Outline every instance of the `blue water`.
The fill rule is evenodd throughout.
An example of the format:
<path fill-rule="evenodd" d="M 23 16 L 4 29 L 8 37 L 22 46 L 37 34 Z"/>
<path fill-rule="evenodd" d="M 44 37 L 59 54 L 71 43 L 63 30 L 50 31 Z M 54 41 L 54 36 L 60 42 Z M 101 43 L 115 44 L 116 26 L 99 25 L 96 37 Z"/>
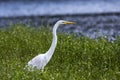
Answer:
<path fill-rule="evenodd" d="M 4 17 L 21 16 L 36 16 L 40 15 L 38 16 L 53 15 L 59 15 L 72 14 L 76 14 L 97 13 L 116 12 L 120 12 L 120 0 L 58 0 L 60 1 L 56 0 L 43 0 L 37 1 L 39 0 L 33 1 L 29 0 L 25 1 L 24 0 L 20 1 L 22 0 L 18 0 L 16 1 L 6 1 L 0 2 L 0 17 Z"/>

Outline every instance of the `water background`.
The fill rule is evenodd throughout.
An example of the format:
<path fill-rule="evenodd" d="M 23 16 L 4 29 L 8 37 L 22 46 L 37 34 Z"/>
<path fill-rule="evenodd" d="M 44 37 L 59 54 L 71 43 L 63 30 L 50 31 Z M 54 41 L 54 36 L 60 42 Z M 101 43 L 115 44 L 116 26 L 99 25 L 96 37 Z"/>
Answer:
<path fill-rule="evenodd" d="M 120 0 L 1 0 L 0 3 L 0 17 L 8 17 L 15 16 L 13 17 L 18 16 L 36 16 L 40 15 L 38 16 L 54 15 L 58 15 L 73 14 L 88 14 L 101 13 L 116 12 L 120 12 Z"/>
<path fill-rule="evenodd" d="M 91 38 L 96 38 L 105 35 L 109 41 L 114 40 L 115 40 L 116 36 L 120 36 L 120 0 L 0 0 L 0 27 L 8 27 L 12 24 L 16 24 L 20 23 L 25 25 L 34 27 L 38 27 L 42 25 L 47 26 L 49 23 L 52 28 L 55 23 L 55 22 L 61 19 L 65 20 L 74 21 L 78 24 L 75 25 L 71 25 L 63 27 L 60 27 L 60 29 L 57 29 L 63 32 L 71 33 L 75 33 L 80 36 L 87 36 Z"/>

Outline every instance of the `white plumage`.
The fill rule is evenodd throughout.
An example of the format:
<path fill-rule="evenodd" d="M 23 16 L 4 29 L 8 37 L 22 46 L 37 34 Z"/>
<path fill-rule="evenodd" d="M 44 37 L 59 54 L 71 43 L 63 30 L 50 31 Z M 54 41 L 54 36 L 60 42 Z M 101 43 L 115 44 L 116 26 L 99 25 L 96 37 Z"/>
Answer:
<path fill-rule="evenodd" d="M 74 24 L 74 22 L 64 21 L 65 20 L 60 20 L 54 25 L 53 30 L 53 38 L 51 46 L 47 52 L 43 54 L 40 54 L 35 57 L 29 61 L 27 66 L 31 69 L 33 70 L 34 69 L 44 69 L 44 68 L 51 58 L 54 52 L 55 48 L 57 44 L 57 38 L 56 31 L 59 25 L 62 24 Z"/>

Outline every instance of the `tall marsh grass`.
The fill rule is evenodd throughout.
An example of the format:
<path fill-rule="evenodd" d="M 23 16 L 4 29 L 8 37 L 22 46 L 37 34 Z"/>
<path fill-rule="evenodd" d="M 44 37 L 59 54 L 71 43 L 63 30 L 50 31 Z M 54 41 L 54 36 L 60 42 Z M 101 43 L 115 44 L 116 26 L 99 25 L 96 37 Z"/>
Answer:
<path fill-rule="evenodd" d="M 74 35 L 70 35 L 62 33 L 58 33 L 58 43 L 54 54 L 52 58 L 45 68 L 44 73 L 39 70 L 34 71 L 30 72 L 23 68 L 27 65 L 28 61 L 38 54 L 46 52 L 49 48 L 52 40 L 52 35 L 50 30 L 45 28 L 29 28 L 22 25 L 14 25 L 16 26 L 5 29 L 0 29 L 0 80 L 120 80 L 120 40 L 119 38 L 116 40 L 112 42 L 108 42 L 104 37 L 102 37 L 98 39 L 90 39 L 87 37 L 77 37 Z"/>

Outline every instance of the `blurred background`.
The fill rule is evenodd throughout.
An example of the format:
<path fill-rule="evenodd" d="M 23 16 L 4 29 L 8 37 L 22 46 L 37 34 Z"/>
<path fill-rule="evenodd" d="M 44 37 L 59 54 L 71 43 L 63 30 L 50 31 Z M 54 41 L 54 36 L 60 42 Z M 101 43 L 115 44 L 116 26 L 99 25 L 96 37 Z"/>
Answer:
<path fill-rule="evenodd" d="M 12 24 L 16 24 L 20 23 L 25 25 L 34 27 L 38 27 L 42 25 L 46 26 L 47 25 L 53 26 L 54 23 L 58 20 L 62 19 L 72 21 L 78 22 L 76 23 L 78 24 L 74 25 L 63 27 L 60 28 L 61 31 L 71 33 L 75 33 L 78 35 L 83 36 L 87 36 L 91 38 L 94 38 L 99 37 L 103 35 L 106 35 L 109 40 L 114 40 L 116 36 L 119 36 L 120 34 L 120 0 L 0 0 L 0 26 L 1 28 L 5 27 L 9 27 Z"/>

